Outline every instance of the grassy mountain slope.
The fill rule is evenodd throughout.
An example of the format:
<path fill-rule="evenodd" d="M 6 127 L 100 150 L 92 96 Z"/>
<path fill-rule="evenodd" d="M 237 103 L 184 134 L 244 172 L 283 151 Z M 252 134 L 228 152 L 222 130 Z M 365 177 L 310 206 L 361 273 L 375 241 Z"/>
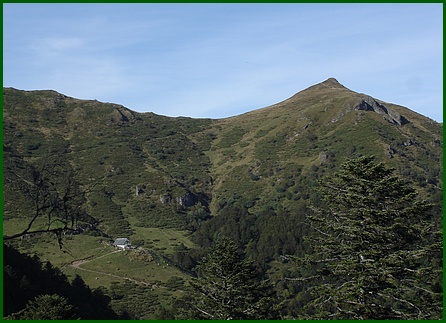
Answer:
<path fill-rule="evenodd" d="M 19 159 L 26 164 L 41 165 L 45 159 L 56 159 L 66 164 L 77 172 L 80 182 L 85 183 L 93 181 L 97 183 L 95 190 L 89 197 L 91 215 L 100 219 L 118 217 L 124 212 L 123 221 L 130 215 L 135 216 L 143 223 L 153 214 L 160 218 L 159 225 L 184 226 L 182 221 L 173 216 L 181 206 L 176 200 L 198 190 L 199 199 L 206 204 L 209 181 L 209 161 L 202 153 L 210 145 L 203 130 L 212 122 L 208 120 L 194 120 L 187 118 L 168 118 L 150 113 L 138 114 L 118 105 L 72 99 L 51 91 L 24 92 L 12 89 L 5 89 L 4 98 L 4 127 L 5 167 L 9 167 L 9 157 Z M 18 215 L 21 211 L 14 208 L 5 208 L 6 217 Z M 149 215 L 145 216 L 145 209 Z"/>
<path fill-rule="evenodd" d="M 24 215 L 24 211 L 14 205 L 16 201 L 26 201 L 25 197 L 10 189 L 8 169 L 29 164 L 39 166 L 45 159 L 57 159 L 75 170 L 81 183 L 97 181 L 96 189 L 88 196 L 90 211 L 112 235 L 131 232 L 128 218 L 136 218 L 141 226 L 163 226 L 185 228 L 197 219 L 189 212 L 198 209 L 216 216 L 223 205 L 237 202 L 255 211 L 267 205 L 292 209 L 308 182 L 337 167 L 346 157 L 373 154 L 393 167 L 422 189 L 425 194 L 436 195 L 442 186 L 442 125 L 403 107 L 382 102 L 364 94 L 355 93 L 331 78 L 298 93 L 283 102 L 234 117 L 219 120 L 165 117 L 149 113 L 138 113 L 116 104 L 79 100 L 51 91 L 22 91 L 9 88 L 4 88 L 4 140 L 5 190 L 9 193 L 5 203 L 5 219 Z"/>
<path fill-rule="evenodd" d="M 249 203 L 255 200 L 262 204 L 278 195 L 276 190 L 292 192 L 293 188 L 297 189 L 299 175 L 318 176 L 326 170 L 334 168 L 347 157 L 358 155 L 374 155 L 397 169 L 411 181 L 435 194 L 437 183 L 441 188 L 442 142 L 442 126 L 435 122 L 403 107 L 378 101 L 366 95 L 353 92 L 344 87 L 334 79 L 329 80 L 300 92 L 288 99 L 272 106 L 227 119 L 220 120 L 214 127 L 218 136 L 208 154 L 212 162 L 216 180 L 214 191 L 213 208 L 215 213 L 219 199 L 230 198 L 230 193 L 241 194 Z M 371 105 L 377 105 L 376 112 Z M 397 123 L 404 119 L 402 126 Z M 387 113 L 378 109 L 386 109 Z"/>
<path fill-rule="evenodd" d="M 230 118 L 218 119 L 171 118 L 150 113 L 138 113 L 117 104 L 71 98 L 53 91 L 23 91 L 11 88 L 3 88 L 4 232 L 10 234 L 23 228 L 32 213 L 32 202 L 18 183 L 31 177 L 31 167 L 40 168 L 43 164 L 56 162 L 76 174 L 76 179 L 83 185 L 95 183 L 93 190 L 87 194 L 87 212 L 98 221 L 100 229 L 111 238 L 125 236 L 161 256 L 184 255 L 193 245 L 188 232 L 195 232 L 193 239 L 198 245 L 220 230 L 234 231 L 234 226 L 244 238 L 247 251 L 259 257 L 268 254 L 268 262 L 282 252 L 295 252 L 294 243 L 302 237 L 296 225 L 304 215 L 308 200 L 314 198 L 311 189 L 318 179 L 333 172 L 348 157 L 371 155 L 395 168 L 399 174 L 414 185 L 421 195 L 442 208 L 442 125 L 404 107 L 384 102 L 346 88 L 332 78 L 321 83 L 310 87 L 277 104 Z M 45 255 L 46 248 L 23 242 L 22 247 L 33 252 L 39 251 L 48 259 L 58 258 L 54 251 Z M 85 250 L 76 250 L 76 257 L 80 259 L 96 248 L 94 240 Z M 274 244 L 272 234 L 281 235 L 282 250 Z M 83 273 L 88 284 L 98 284 L 94 277 Z M 272 214 L 289 214 L 293 216 L 272 217 Z M 237 208 L 243 216 L 230 214 Z M 166 271 L 166 280 L 173 274 Z"/>

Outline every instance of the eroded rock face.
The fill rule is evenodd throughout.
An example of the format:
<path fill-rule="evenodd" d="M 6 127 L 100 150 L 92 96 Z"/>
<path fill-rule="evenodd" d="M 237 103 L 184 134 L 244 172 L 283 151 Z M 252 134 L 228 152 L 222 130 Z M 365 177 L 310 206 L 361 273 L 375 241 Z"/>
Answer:
<path fill-rule="evenodd" d="M 383 115 L 384 119 L 391 123 L 400 125 L 401 126 L 410 122 L 407 119 L 398 113 L 390 109 L 377 101 L 371 97 L 368 96 L 362 100 L 355 108 L 355 110 L 367 111 L 371 111 Z"/>
<path fill-rule="evenodd" d="M 198 197 L 195 195 L 189 192 L 184 195 L 180 196 L 176 198 L 177 203 L 185 207 L 190 207 L 196 205 L 198 201 Z"/>
<path fill-rule="evenodd" d="M 329 155 L 325 152 L 321 152 L 319 155 L 320 164 L 322 165 L 327 163 L 329 158 Z"/>
<path fill-rule="evenodd" d="M 121 106 L 120 107 L 116 107 L 115 109 L 110 116 L 111 122 L 121 126 L 125 125 L 129 123 L 134 123 L 136 119 L 135 115 L 132 111 Z"/>
<path fill-rule="evenodd" d="M 169 193 L 161 194 L 159 198 L 160 198 L 160 202 L 163 204 L 169 204 L 173 202 L 171 201 L 174 201 L 178 204 L 184 207 L 189 207 L 193 206 L 197 204 L 199 200 L 198 196 L 190 192 L 188 192 L 183 195 L 175 197 L 174 197 Z"/>
<path fill-rule="evenodd" d="M 171 202 L 172 198 L 173 197 L 169 194 L 163 194 L 161 195 L 160 196 L 160 202 L 163 204 L 169 204 Z"/>

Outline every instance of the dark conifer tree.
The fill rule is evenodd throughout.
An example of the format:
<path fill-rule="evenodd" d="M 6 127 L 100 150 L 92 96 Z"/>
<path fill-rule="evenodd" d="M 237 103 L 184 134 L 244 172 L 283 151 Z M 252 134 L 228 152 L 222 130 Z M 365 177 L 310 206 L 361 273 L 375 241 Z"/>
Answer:
<path fill-rule="evenodd" d="M 418 199 L 417 193 L 400 179 L 393 174 L 393 170 L 388 168 L 382 163 L 375 162 L 373 156 L 347 160 L 342 166 L 340 172 L 333 177 L 322 181 L 320 191 L 325 199 L 325 208 L 314 208 L 314 213 L 308 219 L 314 233 L 309 237 L 314 253 L 308 256 L 297 259 L 300 266 L 308 265 L 314 272 L 294 279 L 307 283 L 311 278 L 315 282 L 309 291 L 313 299 L 303 310 L 303 318 L 342 319 L 442 319 L 442 245 L 441 224 L 435 224 L 435 219 L 429 211 L 430 205 Z"/>
<path fill-rule="evenodd" d="M 29 301 L 25 309 L 19 312 L 6 317 L 6 319 L 17 320 L 62 320 L 75 319 L 76 315 L 72 305 L 68 301 L 67 299 L 57 294 L 49 295 L 46 294 L 37 296 L 34 301 Z"/>
<path fill-rule="evenodd" d="M 192 318 L 199 319 L 225 320 L 234 319 L 272 319 L 277 318 L 269 286 L 265 283 L 259 282 L 257 278 L 257 273 L 251 262 L 244 259 L 238 251 L 237 245 L 231 240 L 224 238 L 212 245 L 207 256 L 204 257 L 196 269 L 198 273 L 198 278 L 193 279 L 190 284 L 195 292 L 190 304 Z"/>

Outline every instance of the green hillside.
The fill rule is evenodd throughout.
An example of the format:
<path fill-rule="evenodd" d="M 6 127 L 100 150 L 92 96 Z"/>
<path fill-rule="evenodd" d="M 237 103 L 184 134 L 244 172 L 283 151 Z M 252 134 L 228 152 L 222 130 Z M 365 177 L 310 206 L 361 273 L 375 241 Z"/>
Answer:
<path fill-rule="evenodd" d="M 212 204 L 215 213 L 219 199 L 230 198 L 231 193 L 238 194 L 249 202 L 260 201 L 259 205 L 264 205 L 276 199 L 285 192 L 291 192 L 294 196 L 299 189 L 298 184 L 302 176 L 317 177 L 336 168 L 345 158 L 361 155 L 374 155 L 396 169 L 404 176 L 418 186 L 432 194 L 438 193 L 437 187 L 441 188 L 442 150 L 442 126 L 434 121 L 413 112 L 403 107 L 385 103 L 366 95 L 353 92 L 344 87 L 333 78 L 311 87 L 278 104 L 241 115 L 219 121 L 214 127 L 218 135 L 209 152 L 216 180 Z M 286 207 L 289 203 L 281 201 L 280 205 Z M 288 208 L 293 209 L 293 203 Z"/>
<path fill-rule="evenodd" d="M 443 129 L 441 124 L 401 106 L 384 102 L 367 95 L 351 91 L 331 78 L 321 83 L 310 87 L 277 104 L 240 115 L 223 119 L 172 118 L 150 113 L 139 113 L 117 104 L 75 99 L 53 91 L 24 91 L 11 88 L 3 88 L 3 133 L 4 201 L 3 218 L 4 236 L 18 233 L 25 229 L 35 211 L 35 203 L 26 184 L 32 181 L 34 174 L 45 167 L 53 167 L 48 179 L 60 188 L 68 174 L 86 191 L 85 200 L 79 201 L 94 230 L 69 237 L 70 256 L 60 257 L 56 240 L 49 236 L 34 236 L 27 239 L 8 240 L 24 253 L 36 254 L 58 266 L 71 278 L 79 273 L 89 286 L 115 288 L 120 280 L 103 277 L 70 267 L 73 261 L 101 256 L 104 242 L 120 237 L 127 237 L 150 254 L 151 260 L 134 258 L 133 263 L 113 258 L 128 276 L 147 283 L 167 286 L 174 284 L 170 277 L 187 280 L 191 269 L 216 237 L 224 235 L 234 240 L 258 266 L 259 270 L 278 280 L 290 268 L 280 261 L 285 254 L 303 254 L 307 249 L 302 239 L 308 230 L 300 225 L 311 203 L 320 203 L 313 190 L 319 179 L 336 171 L 346 158 L 372 155 L 392 168 L 424 198 L 436 206 L 436 220 L 441 222 L 442 204 Z M 176 289 L 167 288 L 158 294 L 161 306 L 168 306 L 177 293 Z M 104 263 L 89 267 L 109 271 L 104 257 Z M 154 311 L 142 314 L 138 318 L 154 318 Z M 48 223 L 36 221 L 35 228 L 46 228 Z M 150 276 L 141 272 L 157 269 L 158 274 Z M 158 258 L 164 265 L 153 267 Z M 78 249 L 78 241 L 82 241 L 84 247 Z"/>

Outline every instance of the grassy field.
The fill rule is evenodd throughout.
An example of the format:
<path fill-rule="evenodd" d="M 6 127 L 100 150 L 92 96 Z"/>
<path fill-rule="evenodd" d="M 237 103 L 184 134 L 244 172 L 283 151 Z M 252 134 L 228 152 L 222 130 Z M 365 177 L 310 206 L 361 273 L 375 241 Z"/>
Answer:
<path fill-rule="evenodd" d="M 108 276 L 109 278 L 106 284 L 101 284 L 106 286 L 113 281 L 121 281 L 126 279 L 139 282 L 149 286 L 161 286 L 167 282 L 172 276 L 177 276 L 186 278 L 184 274 L 180 272 L 177 268 L 170 266 L 166 263 L 160 260 L 155 259 L 147 261 L 136 259 L 131 257 L 131 253 L 139 253 L 135 250 L 129 250 L 111 254 L 99 259 L 94 259 L 80 266 L 81 270 L 76 271 L 81 275 L 85 270 L 95 271 L 96 273 L 90 272 L 88 273 L 93 274 L 95 280 L 99 280 L 100 276 Z M 100 273 L 107 273 L 101 275 Z"/>
<path fill-rule="evenodd" d="M 185 246 L 189 248 L 193 247 L 194 245 L 188 237 L 188 231 L 183 230 L 179 230 L 172 228 L 152 228 L 140 227 L 136 226 L 137 220 L 134 218 L 129 218 L 128 220 L 135 232 L 130 238 L 131 241 L 135 241 L 145 245 L 145 247 L 154 249 L 161 252 L 166 255 L 171 255 L 173 252 L 175 247 L 182 243 Z"/>
<path fill-rule="evenodd" d="M 28 223 L 28 219 L 22 218 L 9 218 L 3 220 L 3 235 L 6 236 L 15 234 L 23 231 L 27 227 Z M 34 222 L 32 228 L 32 230 L 42 230 L 47 228 L 48 227 L 47 222 L 45 219 L 41 218 L 37 218 Z M 57 228 L 57 222 L 52 224 L 51 229 Z"/>
<path fill-rule="evenodd" d="M 138 282 L 161 286 L 174 276 L 182 277 L 187 280 L 187 275 L 176 268 L 166 263 L 159 255 L 172 255 L 174 247 L 181 243 L 190 248 L 193 244 L 187 237 L 187 232 L 173 229 L 134 227 L 135 233 L 129 240 L 144 242 L 144 251 L 130 250 L 114 253 L 117 249 L 108 244 L 107 238 L 95 237 L 83 234 L 64 237 L 62 250 L 60 249 L 56 239 L 53 235 L 45 234 L 29 238 L 17 239 L 15 242 L 21 251 L 39 256 L 42 261 L 49 261 L 55 266 L 61 268 L 64 273 L 72 279 L 79 274 L 89 286 L 93 288 L 100 286 L 110 287 L 112 282 L 121 282 L 127 279 L 132 279 Z M 26 225 L 24 219 L 15 219 L 4 221 L 4 234 L 10 234 L 21 231 Z M 87 260 L 77 268 L 71 265 L 80 260 Z"/>
<path fill-rule="evenodd" d="M 65 236 L 63 240 L 63 246 L 61 250 L 55 236 L 50 234 L 40 234 L 33 237 L 28 237 L 18 238 L 13 240 L 21 252 L 32 254 L 39 256 L 42 261 L 50 261 L 54 266 L 63 267 L 71 263 L 76 260 L 96 257 L 108 251 L 111 247 L 106 245 L 101 242 L 104 238 L 83 235 Z M 20 231 L 25 227 L 26 223 L 23 218 L 3 221 L 4 235 L 15 233 Z"/>

